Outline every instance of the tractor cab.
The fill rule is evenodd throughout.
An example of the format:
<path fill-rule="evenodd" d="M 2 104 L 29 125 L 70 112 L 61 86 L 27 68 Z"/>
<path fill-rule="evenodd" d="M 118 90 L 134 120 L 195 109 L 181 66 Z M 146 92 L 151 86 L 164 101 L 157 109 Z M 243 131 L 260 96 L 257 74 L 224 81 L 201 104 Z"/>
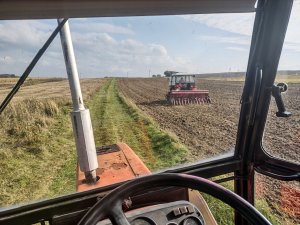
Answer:
<path fill-rule="evenodd" d="M 209 92 L 210 91 L 206 90 L 197 89 L 195 81 L 195 75 L 193 74 L 180 74 L 177 72 L 175 72 L 171 71 L 173 72 L 169 78 L 169 90 L 166 96 L 166 99 L 169 104 L 176 105 L 198 104 L 204 104 L 211 103 L 211 100 L 209 96 Z"/>
<path fill-rule="evenodd" d="M 7 225 L 150 225 L 221 225 L 224 220 L 236 225 L 271 225 L 272 213 L 267 210 L 279 210 L 275 207 L 257 206 L 259 191 L 276 189 L 277 201 L 282 203 L 280 214 L 289 213 L 287 218 L 299 225 L 299 208 L 292 206 L 299 203 L 299 188 L 300 170 L 299 157 L 288 153 L 299 150 L 299 104 L 291 105 L 297 117 L 291 122 L 286 120 L 294 116 L 285 108 L 287 102 L 283 95 L 288 85 L 278 85 L 275 81 L 284 40 L 294 2 L 298 4 L 298 0 L 185 0 L 126 0 L 122 1 L 88 0 L 35 1 L 31 0 L 1 0 L 0 5 L 0 20 L 55 19 L 55 28 L 51 30 L 42 26 L 41 22 L 33 22 L 24 28 L 26 32 L 33 26 L 37 27 L 28 39 L 30 45 L 47 36 L 41 34 L 37 39 L 33 38 L 42 32 L 51 34 L 14 85 L 2 85 L 12 87 L 9 92 L 0 92 L 5 96 L 0 106 L 0 113 L 18 124 L 2 134 L 11 138 L 0 142 L 1 156 L 6 159 L 12 155 L 10 165 L 5 164 L 6 160 L 1 160 L 0 167 L 6 166 L 7 174 L 0 173 L 5 179 L 6 189 L 1 192 L 0 201 L 11 200 L 10 191 L 19 186 L 16 196 L 26 193 L 25 199 L 35 191 L 37 198 L 29 203 L 0 208 L 0 224 Z M 190 57 L 199 55 L 189 53 L 184 60 L 180 57 L 169 57 L 165 48 L 155 42 L 143 45 L 139 35 L 131 29 L 136 20 L 142 20 L 136 26 L 143 31 L 150 30 L 144 41 L 156 35 L 152 21 L 148 21 L 149 16 L 160 25 L 164 22 L 163 36 L 167 36 L 166 47 L 185 32 L 181 19 L 189 19 L 195 43 L 217 41 L 208 52 L 215 52 L 221 44 L 226 42 L 221 56 L 232 59 L 229 51 L 236 51 L 235 61 L 245 60 L 242 82 L 238 72 L 229 78 L 220 76 L 213 80 L 199 77 L 194 74 L 171 74 L 169 84 L 166 78 L 149 78 L 151 66 L 155 61 L 160 69 L 167 63 L 171 66 L 190 66 Z M 72 102 L 61 106 L 62 99 L 52 98 L 45 108 L 40 102 L 31 103 L 34 91 L 38 97 L 50 86 L 34 86 L 25 102 L 31 109 L 25 110 L 19 105 L 12 107 L 10 113 L 21 113 L 16 116 L 5 115 L 8 106 L 51 43 L 59 34 L 68 81 L 63 80 L 64 85 L 69 85 Z M 104 67 L 111 62 L 110 71 L 125 68 L 122 77 L 103 77 L 103 89 L 95 94 L 98 98 L 94 105 L 98 110 L 94 114 L 84 105 L 69 24 L 73 17 L 79 23 L 75 26 L 76 40 L 83 60 L 90 69 L 99 64 Z M 122 112 L 131 114 L 114 118 L 121 125 L 118 131 L 109 124 L 98 132 L 93 132 L 93 128 L 102 124 L 104 120 L 92 124 L 91 115 L 111 119 L 112 114 Z M 40 200 L 50 186 L 54 192 L 59 184 L 62 189 L 72 183 L 75 192 Z M 144 62 L 147 78 L 126 78 L 133 67 L 140 63 Z M 101 24 L 94 23 L 90 26 L 104 31 L 101 35 L 87 32 L 83 25 L 90 16 L 93 23 L 95 17 L 104 18 Z M 118 143 L 96 146 L 97 136 L 105 138 L 111 133 L 120 138 Z M 0 23 L 0 38 L 6 38 L 0 45 L 0 49 L 6 50 L 7 44 L 12 39 L 15 49 L 20 47 L 11 36 L 6 34 Z M 38 129 L 33 134 L 39 134 L 56 118 L 57 123 L 44 132 L 40 139 L 31 139 L 25 134 L 33 127 Z M 30 120 L 41 104 L 43 116 L 30 124 L 22 123 L 21 115 L 25 114 Z M 208 71 L 219 65 L 219 54 L 214 60 L 204 53 L 197 63 L 206 57 L 210 65 L 202 64 Z M 296 75 L 292 77 L 291 93 L 299 103 L 299 87 Z M 280 133 L 279 138 L 266 137 L 269 116 L 279 123 L 271 126 L 271 133 Z M 250 32 L 240 23 L 241 13 L 253 18 Z M 170 20 L 168 16 L 173 16 L 176 30 L 181 25 L 183 31 L 169 36 Z M 200 35 L 196 27 L 200 20 L 203 31 L 214 25 L 211 35 Z M 215 19 L 211 15 L 233 13 L 229 18 L 230 23 Z M 72 104 L 72 112 L 67 124 L 56 112 L 61 108 L 61 115 L 66 115 Z M 64 154 L 69 151 L 76 151 L 75 166 Z M 72 143 L 61 137 L 73 129 L 74 138 Z M 87 54 L 105 52 L 102 61 Z M 49 54 L 56 63 L 56 44 Z M 285 130 L 284 125 L 289 122 L 293 125 L 292 132 Z M 28 154 L 23 159 L 22 146 L 32 144 L 26 149 Z M 289 204 L 288 200 L 291 195 L 298 196 L 294 204 Z M 71 182 L 66 182 L 71 170 L 76 174 Z M 15 145 L 10 153 L 6 146 L 10 141 Z M 280 157 L 266 149 L 279 149 Z M 46 61 L 41 61 L 49 70 L 54 66 Z M 105 58 L 115 54 L 115 61 L 109 62 Z M 271 204 L 274 199 L 265 194 L 266 202 Z M 63 86 L 55 92 L 61 95 L 67 86 Z M 52 162 L 44 168 L 44 161 L 49 158 Z M 54 134 L 59 134 L 57 143 L 53 144 Z M 140 141 L 130 141 L 127 137 L 138 137 Z M 14 61 L 8 56 L 3 58 L 10 64 Z M 204 44 L 198 49 L 201 53 L 207 48 Z M 62 85 L 55 80 L 51 84 L 56 87 Z M 226 80 L 234 80 L 229 89 Z M 35 179 L 29 181 L 27 177 L 33 174 Z M 194 43 L 187 43 L 191 49 L 195 48 Z M 60 101 L 56 108 L 53 99 Z M 248 50 L 249 54 L 245 57 L 242 53 Z M 42 142 L 44 148 L 35 147 Z M 165 105 L 165 99 L 169 103 L 176 106 Z M 109 25 L 109 18 L 116 19 Z M 107 104 L 112 103 L 116 99 L 111 109 Z M 60 148 L 53 156 L 54 148 Z M 56 171 L 54 179 L 50 171 Z M 238 41 L 239 47 L 231 46 Z M 19 56 L 26 53 L 15 51 Z M 42 168 L 41 173 L 37 173 L 37 168 Z M 117 35 L 113 39 L 108 33 Z M 90 85 L 97 81 L 88 80 Z M 19 124 L 26 126 L 22 131 Z M 151 55 L 144 57 L 144 51 Z M 155 93 L 161 97 L 158 102 Z M 22 159 L 25 164 L 17 164 Z M 47 20 L 46 25 L 54 24 Z M 271 106 L 274 97 L 276 104 Z M 244 46 L 248 40 L 249 48 Z M 224 208 L 230 210 L 220 213 Z M 63 123 L 61 130 L 57 127 Z M 146 30 L 144 24 L 150 26 Z M 231 33 L 225 37 L 220 35 Z M 292 61 L 295 65 L 300 61 Z M 168 130 L 164 134 L 162 128 Z M 257 181 L 257 174 L 261 180 Z"/>
<path fill-rule="evenodd" d="M 189 74 L 175 74 L 177 75 L 172 75 L 169 79 L 169 84 L 170 90 L 193 90 L 195 87 L 195 81 L 194 79 L 195 75 Z"/>

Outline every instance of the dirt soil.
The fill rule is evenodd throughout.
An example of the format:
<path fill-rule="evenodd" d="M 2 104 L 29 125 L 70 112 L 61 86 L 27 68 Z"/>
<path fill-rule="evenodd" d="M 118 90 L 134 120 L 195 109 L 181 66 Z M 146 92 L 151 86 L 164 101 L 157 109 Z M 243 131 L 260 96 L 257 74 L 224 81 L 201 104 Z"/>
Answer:
<path fill-rule="evenodd" d="M 169 106 L 164 99 L 168 89 L 168 80 L 165 78 L 137 78 L 125 79 L 119 79 L 118 86 L 123 94 L 134 102 L 137 106 L 155 119 L 163 129 L 167 129 L 177 135 L 181 142 L 188 146 L 190 152 L 188 156 L 189 161 L 195 161 L 217 155 L 234 149 L 240 108 L 240 98 L 244 82 L 242 81 L 229 81 L 197 79 L 197 85 L 199 89 L 208 89 L 212 100 L 212 104 L 206 105 Z M 289 85 L 289 93 L 285 96 L 286 108 L 294 113 L 289 119 L 275 117 L 276 106 L 273 101 L 269 115 L 269 119 L 265 133 L 263 144 L 269 153 L 282 158 L 298 162 L 300 161 L 300 83 Z M 271 207 L 280 215 L 286 210 L 277 206 L 282 204 L 282 199 L 286 197 L 283 190 L 292 189 L 294 194 L 289 196 L 291 198 L 295 197 L 293 202 L 299 203 L 299 183 L 287 183 L 282 189 L 283 183 L 281 182 L 268 179 L 257 176 L 263 190 L 263 194 Z M 285 215 L 296 222 L 300 222 L 299 212 L 295 209 L 295 213 Z M 276 196 L 282 196 L 280 199 Z"/>
<path fill-rule="evenodd" d="M 168 83 L 167 79 L 163 78 L 149 79 L 119 79 L 119 85 L 120 89 L 125 96 L 132 100 L 144 111 L 151 116 L 160 124 L 163 129 L 167 129 L 176 134 L 179 138 L 190 150 L 189 161 L 194 161 L 217 155 L 228 151 L 234 147 L 240 106 L 239 102 L 242 89 L 242 82 L 231 82 L 230 86 L 224 88 L 224 81 L 207 81 L 205 80 L 197 85 L 202 89 L 209 89 L 212 102 L 211 104 L 176 106 L 171 106 L 166 103 L 165 98 L 167 91 Z"/>

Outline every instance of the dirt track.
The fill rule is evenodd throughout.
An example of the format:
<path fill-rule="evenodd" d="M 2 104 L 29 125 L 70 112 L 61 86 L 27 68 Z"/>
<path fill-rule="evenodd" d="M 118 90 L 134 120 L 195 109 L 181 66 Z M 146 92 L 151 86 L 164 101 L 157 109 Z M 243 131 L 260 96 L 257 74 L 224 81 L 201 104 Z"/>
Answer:
<path fill-rule="evenodd" d="M 188 157 L 189 161 L 196 161 L 200 159 L 207 158 L 233 149 L 235 145 L 240 106 L 240 98 L 244 81 L 197 80 L 197 86 L 202 89 L 208 89 L 213 103 L 209 105 L 200 105 L 170 106 L 166 104 L 165 95 L 167 91 L 168 83 L 166 78 L 133 78 L 131 79 L 120 79 L 118 83 L 120 89 L 123 94 L 137 104 L 137 106 L 150 115 L 159 123 L 162 128 L 167 129 L 177 135 L 182 143 L 188 146 L 190 153 Z M 285 99 L 287 109 L 293 111 L 293 116 L 289 118 L 277 118 L 275 115 L 276 109 L 276 105 L 272 103 L 264 139 L 264 146 L 272 154 L 282 158 L 298 162 L 300 161 L 300 155 L 298 152 L 300 148 L 300 84 L 293 84 L 289 86 L 289 92 Z M 258 176 L 257 179 L 260 180 L 262 192 L 270 206 L 277 211 L 277 214 L 282 215 L 281 209 L 276 208 L 277 204 L 281 205 L 284 198 L 288 198 L 281 192 L 282 186 L 282 182 L 276 181 Z M 299 198 L 300 192 L 299 183 L 286 183 L 285 188 L 293 190 L 294 194 L 287 196 L 293 200 L 295 212 L 286 212 L 292 222 L 300 222 L 300 215 L 299 211 L 300 205 Z"/>

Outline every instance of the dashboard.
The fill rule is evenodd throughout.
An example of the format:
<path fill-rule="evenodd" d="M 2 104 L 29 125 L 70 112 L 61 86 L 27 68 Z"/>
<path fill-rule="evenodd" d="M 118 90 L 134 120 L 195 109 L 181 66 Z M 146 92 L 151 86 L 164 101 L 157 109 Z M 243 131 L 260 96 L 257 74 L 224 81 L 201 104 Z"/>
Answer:
<path fill-rule="evenodd" d="M 174 202 L 162 204 L 138 209 L 124 213 L 131 225 L 205 225 L 204 219 L 201 213 L 197 207 L 191 203 L 187 201 L 178 201 Z M 111 225 L 111 221 L 107 219 L 97 223 L 97 225 Z"/>

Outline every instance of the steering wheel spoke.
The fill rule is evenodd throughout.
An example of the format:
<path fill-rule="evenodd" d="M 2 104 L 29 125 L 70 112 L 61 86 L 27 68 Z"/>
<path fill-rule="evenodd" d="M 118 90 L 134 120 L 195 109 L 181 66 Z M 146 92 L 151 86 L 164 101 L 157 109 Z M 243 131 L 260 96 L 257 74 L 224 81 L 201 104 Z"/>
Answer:
<path fill-rule="evenodd" d="M 112 225 L 130 225 L 130 224 L 127 219 L 122 209 L 122 208 L 121 204 L 116 204 L 116 206 L 112 208 L 111 212 L 109 214 L 109 218 L 112 223 Z"/>

